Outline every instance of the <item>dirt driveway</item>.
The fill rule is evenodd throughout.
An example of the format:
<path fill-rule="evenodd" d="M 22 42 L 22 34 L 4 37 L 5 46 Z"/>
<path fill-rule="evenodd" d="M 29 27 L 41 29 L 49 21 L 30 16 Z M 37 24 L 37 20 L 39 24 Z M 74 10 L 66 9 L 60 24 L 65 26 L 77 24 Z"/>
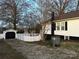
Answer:
<path fill-rule="evenodd" d="M 22 56 L 22 54 L 18 52 L 14 49 L 8 44 L 4 41 L 2 40 L 0 40 L 0 59 L 27 59 L 23 57 L 25 56 Z"/>
<path fill-rule="evenodd" d="M 19 52 L 23 54 L 22 55 L 26 57 L 28 59 L 79 59 L 78 54 L 76 51 L 67 49 L 65 48 L 51 48 L 53 47 L 50 48 L 46 46 L 44 46 L 37 44 L 31 43 L 27 43 L 23 41 L 15 40 L 8 40 L 6 41 L 9 45 L 13 46 L 11 47 L 15 49 Z"/>

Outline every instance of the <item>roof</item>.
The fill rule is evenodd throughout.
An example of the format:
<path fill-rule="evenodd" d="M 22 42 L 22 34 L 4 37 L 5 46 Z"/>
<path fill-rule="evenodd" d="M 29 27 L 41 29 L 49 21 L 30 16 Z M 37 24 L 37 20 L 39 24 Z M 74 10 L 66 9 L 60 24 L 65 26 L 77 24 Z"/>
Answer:
<path fill-rule="evenodd" d="M 63 14 L 61 17 L 55 17 L 55 20 L 64 19 L 70 18 L 79 17 L 79 9 L 78 11 L 74 11 Z"/>

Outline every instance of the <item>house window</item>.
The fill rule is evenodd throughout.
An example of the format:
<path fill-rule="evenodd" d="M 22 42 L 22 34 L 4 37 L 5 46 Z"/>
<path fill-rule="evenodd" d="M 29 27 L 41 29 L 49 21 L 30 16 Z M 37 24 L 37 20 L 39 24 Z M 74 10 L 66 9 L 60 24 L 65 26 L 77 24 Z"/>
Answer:
<path fill-rule="evenodd" d="M 68 28 L 67 27 L 67 22 L 63 22 L 65 21 L 61 22 L 56 22 L 56 30 L 65 30 L 65 32 Z"/>
<path fill-rule="evenodd" d="M 60 30 L 60 22 L 57 22 L 56 25 L 56 30 Z"/>
<path fill-rule="evenodd" d="M 67 30 L 67 22 L 61 22 L 61 30 Z"/>
<path fill-rule="evenodd" d="M 65 22 L 65 30 L 69 29 L 67 27 L 67 22 Z"/>
<path fill-rule="evenodd" d="M 61 22 L 61 30 L 64 30 L 65 28 L 65 22 Z"/>

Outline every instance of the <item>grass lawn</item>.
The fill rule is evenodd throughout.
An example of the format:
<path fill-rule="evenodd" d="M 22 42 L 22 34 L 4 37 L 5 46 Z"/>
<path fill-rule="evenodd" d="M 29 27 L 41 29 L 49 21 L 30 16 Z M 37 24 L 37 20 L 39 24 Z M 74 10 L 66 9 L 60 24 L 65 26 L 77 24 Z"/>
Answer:
<path fill-rule="evenodd" d="M 8 40 L 7 41 L 0 41 L 0 54 L 2 54 L 0 55 L 0 59 L 3 59 L 4 58 L 4 59 L 24 59 L 24 57 L 21 55 L 22 54 L 17 52 L 18 50 L 19 52 L 24 52 L 25 54 L 24 56 L 26 56 L 28 58 L 29 55 L 27 53 L 34 53 L 34 50 L 36 52 L 38 50 L 44 52 L 42 51 L 44 49 L 44 51 L 48 51 L 51 52 L 50 50 L 51 47 L 54 51 L 52 51 L 52 53 L 54 53 L 54 54 L 52 54 L 52 57 L 53 55 L 55 56 L 54 54 L 58 54 L 58 56 L 60 56 L 61 59 L 62 56 L 64 57 L 64 56 L 70 55 L 68 56 L 69 59 L 79 59 L 79 41 L 72 41 L 72 40 L 70 40 L 68 41 L 68 40 L 67 41 L 62 41 L 60 46 L 56 47 L 54 49 L 51 43 L 51 41 L 46 41 L 44 40 L 44 41 L 39 41 L 39 42 L 26 42 L 26 41 L 20 41 L 20 40 L 17 40 L 15 41 L 15 40 L 11 40 L 10 44 L 11 43 L 11 46 L 9 45 L 9 43 L 8 43 L 9 42 Z M 11 46 L 15 47 L 16 45 L 17 51 L 13 49 L 12 48 Z M 45 47 L 42 46 L 46 46 L 48 49 L 45 48 Z M 28 49 L 29 47 L 31 47 L 31 49 Z M 69 57 L 75 55 L 74 57 Z M 19 49 L 23 49 L 23 50 L 19 50 Z M 40 50 L 39 50 L 39 48 L 41 48 Z M 58 53 L 56 53 L 56 50 Z M 30 44 L 32 44 L 31 46 Z M 44 48 L 42 49 L 42 47 Z M 48 54 L 50 54 L 49 52 Z M 64 54 L 64 56 L 62 54 Z M 55 53 L 54 53 L 55 50 Z M 27 45 L 25 46 L 25 45 Z M 37 47 L 37 46 L 39 46 Z M 29 51 L 27 52 L 27 51 Z M 37 52 L 37 53 L 39 53 Z M 7 42 L 8 41 L 8 42 Z M 7 42 L 7 43 L 6 43 Z M 8 43 L 8 44 L 7 43 Z M 20 48 L 19 48 L 20 47 Z M 19 49 L 18 49 L 19 48 Z M 34 48 L 34 49 L 33 48 Z M 57 48 L 58 48 L 58 49 Z M 2 49 L 2 50 L 1 50 Z M 28 50 L 27 49 L 28 49 Z M 42 49 L 42 50 L 41 49 Z M 46 50 L 45 49 L 46 49 Z M 57 50 L 56 49 L 57 49 Z M 46 54 L 46 53 L 45 53 Z M 27 54 L 27 55 L 26 54 Z M 60 54 L 60 55 L 59 55 Z M 36 59 L 36 58 L 35 59 Z"/>
<path fill-rule="evenodd" d="M 0 40 L 0 59 L 25 59 L 24 56 L 20 55 L 22 54 L 18 52 L 14 49 L 12 49 L 12 47 L 4 41 L 2 40 Z"/>
<path fill-rule="evenodd" d="M 64 48 L 74 50 L 78 52 L 79 52 L 79 41 L 72 40 L 68 40 L 66 41 L 62 41 L 60 44 L 59 48 Z M 40 41 L 38 42 L 32 42 L 31 45 L 32 43 L 42 45 L 52 48 L 53 47 L 51 41 Z"/>
<path fill-rule="evenodd" d="M 61 43 L 61 47 L 64 48 L 65 48 L 77 51 L 78 53 L 79 51 L 79 41 L 71 40 L 67 41 L 65 41 Z"/>
<path fill-rule="evenodd" d="M 61 48 L 64 48 L 75 51 L 75 53 L 76 51 L 78 55 L 76 55 L 78 56 L 71 59 L 79 59 L 79 39 L 78 41 L 72 40 L 68 40 L 70 41 L 65 41 L 61 43 Z"/>

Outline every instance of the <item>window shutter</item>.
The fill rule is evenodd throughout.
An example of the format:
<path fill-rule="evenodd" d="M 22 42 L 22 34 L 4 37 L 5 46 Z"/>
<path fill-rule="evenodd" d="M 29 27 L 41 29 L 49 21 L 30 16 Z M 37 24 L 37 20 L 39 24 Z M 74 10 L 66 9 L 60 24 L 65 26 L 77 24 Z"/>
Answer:
<path fill-rule="evenodd" d="M 67 22 L 65 22 L 65 30 L 69 29 L 67 27 Z"/>

